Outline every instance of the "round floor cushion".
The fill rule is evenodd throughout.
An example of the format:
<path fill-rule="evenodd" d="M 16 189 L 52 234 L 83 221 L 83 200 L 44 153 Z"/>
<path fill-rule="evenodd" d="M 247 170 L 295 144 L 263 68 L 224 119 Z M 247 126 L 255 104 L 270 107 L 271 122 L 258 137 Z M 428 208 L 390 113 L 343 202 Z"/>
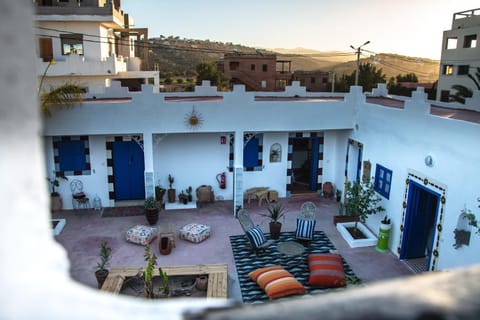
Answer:
<path fill-rule="evenodd" d="M 202 224 L 195 223 L 191 223 L 182 227 L 179 231 L 179 238 L 185 240 L 189 241 L 193 243 L 198 243 L 203 241 L 209 237 L 211 229 L 210 226 Z"/>

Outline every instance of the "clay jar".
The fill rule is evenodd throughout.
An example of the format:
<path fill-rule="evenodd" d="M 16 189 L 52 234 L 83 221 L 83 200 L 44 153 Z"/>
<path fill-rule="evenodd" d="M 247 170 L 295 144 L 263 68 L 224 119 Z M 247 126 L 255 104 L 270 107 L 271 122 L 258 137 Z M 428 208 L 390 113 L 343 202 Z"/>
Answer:
<path fill-rule="evenodd" d="M 208 282 L 208 277 L 205 275 L 201 275 L 196 278 L 196 284 L 195 282 L 196 289 L 200 290 L 201 291 L 205 291 L 207 290 Z"/>

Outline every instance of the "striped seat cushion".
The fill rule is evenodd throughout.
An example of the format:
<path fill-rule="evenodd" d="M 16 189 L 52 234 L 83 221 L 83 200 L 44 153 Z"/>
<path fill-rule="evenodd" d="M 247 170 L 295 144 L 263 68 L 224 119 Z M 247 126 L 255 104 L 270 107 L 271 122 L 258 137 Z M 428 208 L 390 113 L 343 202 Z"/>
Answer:
<path fill-rule="evenodd" d="M 296 238 L 298 239 L 311 240 L 313 239 L 314 229 L 316 224 L 316 220 L 306 220 L 298 218 L 297 217 L 296 232 Z"/>
<path fill-rule="evenodd" d="M 257 269 L 249 273 L 250 278 L 258 284 L 260 288 L 262 288 L 268 296 L 270 300 L 287 296 L 298 294 L 305 294 L 307 289 L 290 273 L 281 266 L 277 265 L 258 269 Z"/>
<path fill-rule="evenodd" d="M 346 276 L 344 271 L 342 258 L 339 254 L 327 253 L 311 254 L 308 257 L 308 262 L 310 273 L 308 284 L 311 286 L 315 286 L 327 288 L 334 287 L 344 287 L 346 284 Z"/>
<path fill-rule="evenodd" d="M 246 232 L 248 238 L 254 250 L 255 250 L 266 242 L 266 239 L 262 231 L 259 226 L 257 226 L 250 229 Z"/>

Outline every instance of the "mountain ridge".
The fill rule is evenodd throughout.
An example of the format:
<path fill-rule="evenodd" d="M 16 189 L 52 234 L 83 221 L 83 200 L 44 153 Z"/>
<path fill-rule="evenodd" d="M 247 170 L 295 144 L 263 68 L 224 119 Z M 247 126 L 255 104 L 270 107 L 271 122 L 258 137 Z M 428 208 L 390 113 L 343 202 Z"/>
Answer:
<path fill-rule="evenodd" d="M 196 67 L 200 62 L 221 60 L 224 53 L 232 52 L 249 53 L 254 54 L 258 52 L 277 54 L 278 59 L 292 61 L 292 71 L 314 71 L 318 70 L 335 73 L 338 79 L 344 74 L 348 75 L 356 70 L 356 52 L 332 51 L 322 51 L 300 47 L 290 49 L 286 48 L 267 48 L 259 49 L 229 42 L 225 43 L 216 41 L 189 39 L 181 39 L 177 36 L 161 37 L 149 39 L 150 56 L 149 67 L 160 71 L 162 77 L 177 77 L 181 76 L 194 77 Z M 360 59 L 362 63 L 370 63 L 386 75 L 387 80 L 400 74 L 416 73 L 419 82 L 434 82 L 438 80 L 440 61 L 427 58 L 406 56 L 392 53 L 377 53 Z"/>

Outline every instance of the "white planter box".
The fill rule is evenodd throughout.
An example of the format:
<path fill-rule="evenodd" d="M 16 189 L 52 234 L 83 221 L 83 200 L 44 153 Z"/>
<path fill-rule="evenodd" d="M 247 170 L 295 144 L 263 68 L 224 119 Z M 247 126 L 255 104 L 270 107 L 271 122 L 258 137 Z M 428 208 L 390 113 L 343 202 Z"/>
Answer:
<path fill-rule="evenodd" d="M 353 248 L 358 247 L 375 246 L 377 242 L 377 238 L 366 226 L 359 222 L 358 221 L 357 228 L 362 231 L 367 238 L 363 239 L 354 239 L 346 228 L 355 226 L 355 222 L 347 222 L 345 223 L 337 223 L 336 227 L 344 239 L 349 245 L 349 246 Z"/>

